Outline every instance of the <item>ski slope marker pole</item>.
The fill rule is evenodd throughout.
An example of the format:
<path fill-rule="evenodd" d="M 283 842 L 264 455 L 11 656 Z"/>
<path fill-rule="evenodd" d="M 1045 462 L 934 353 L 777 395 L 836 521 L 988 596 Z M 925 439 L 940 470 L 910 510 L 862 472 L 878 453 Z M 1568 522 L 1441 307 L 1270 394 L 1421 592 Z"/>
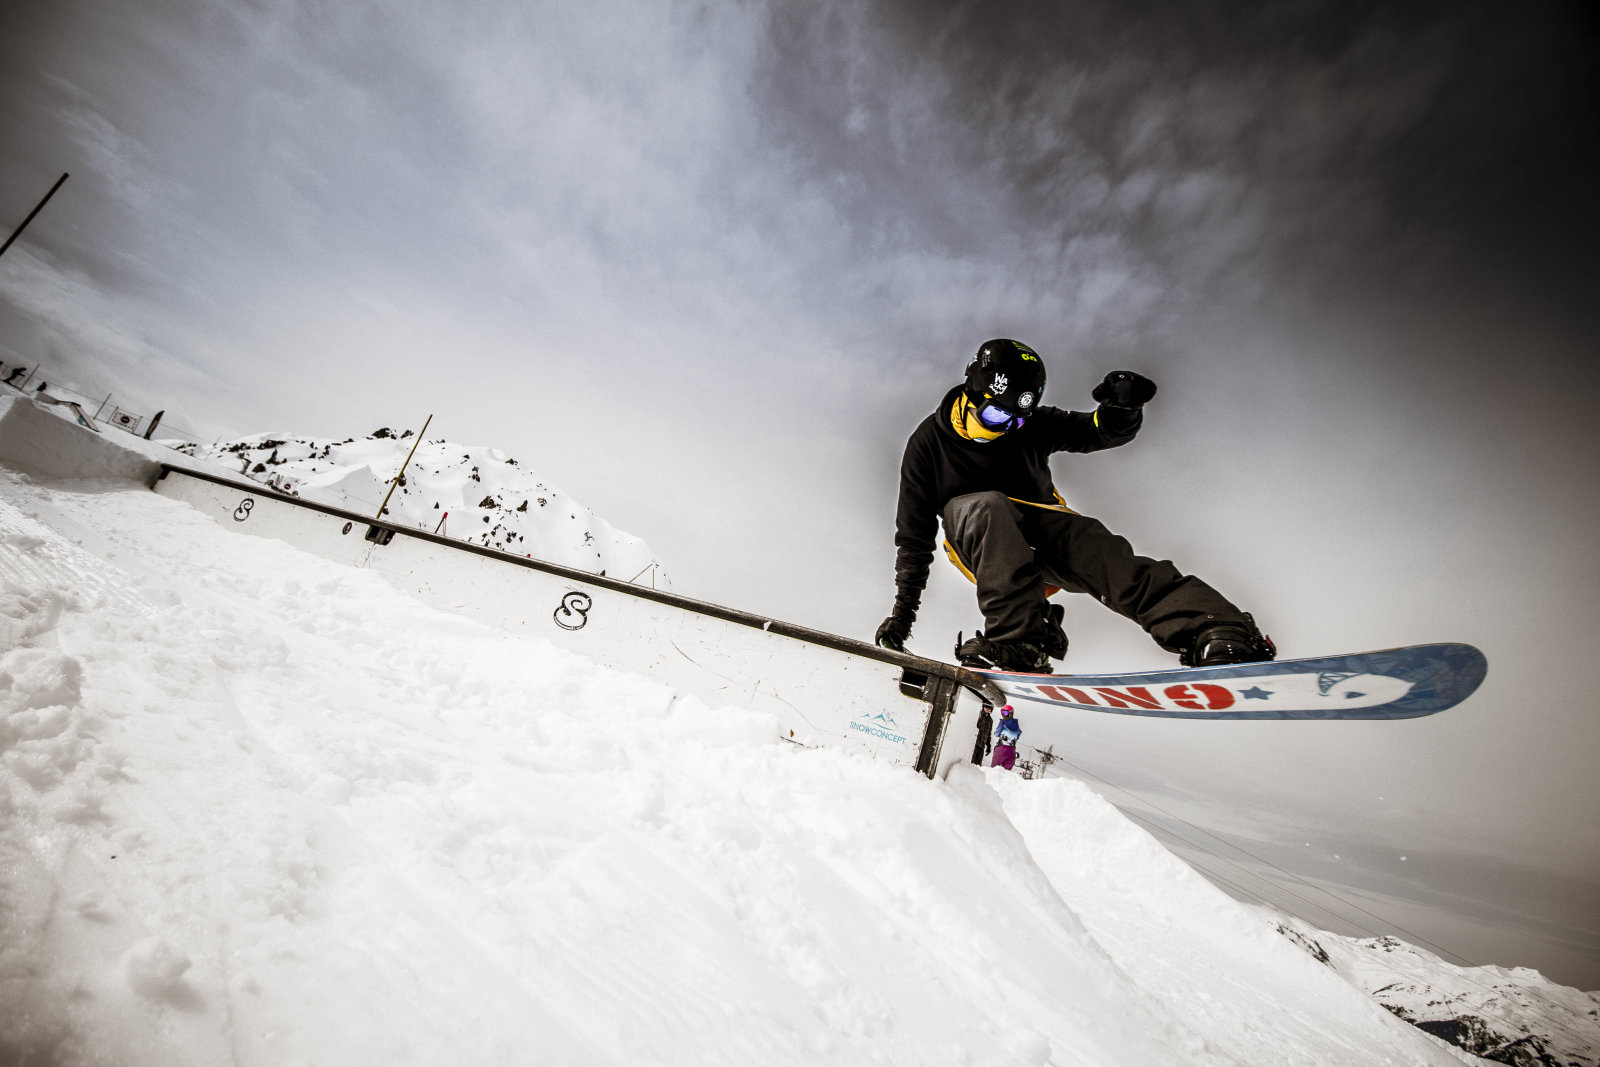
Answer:
<path fill-rule="evenodd" d="M 398 484 L 418 446 L 421 443 L 432 417 L 431 413 L 426 419 L 422 430 L 417 434 L 417 439 L 402 466 L 392 482 L 375 518 L 375 521 L 381 521 L 392 493 Z"/>
<path fill-rule="evenodd" d="M 0 247 L 0 256 L 5 252 L 41 210 L 58 189 L 67 179 L 69 175 L 65 171 L 43 198 Z"/>

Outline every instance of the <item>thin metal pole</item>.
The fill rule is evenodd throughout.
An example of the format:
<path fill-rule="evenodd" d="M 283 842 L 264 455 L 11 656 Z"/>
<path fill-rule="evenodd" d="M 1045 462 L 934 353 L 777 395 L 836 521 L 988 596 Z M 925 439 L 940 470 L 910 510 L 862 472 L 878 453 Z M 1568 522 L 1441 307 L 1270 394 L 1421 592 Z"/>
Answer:
<path fill-rule="evenodd" d="M 59 188 L 68 178 L 69 174 L 64 172 L 34 209 L 12 233 L 0 248 L 0 256 L 5 252 L 41 210 Z"/>
<path fill-rule="evenodd" d="M 432 417 L 431 412 L 422 429 L 418 434 L 417 439 L 391 485 L 375 517 L 376 520 L 381 520 L 390 498 L 392 494 L 416 450 L 422 441 Z"/>
<path fill-rule="evenodd" d="M 97 410 L 94 418 L 98 420 L 105 406 L 111 400 L 112 393 L 108 393 L 108 395 Z"/>

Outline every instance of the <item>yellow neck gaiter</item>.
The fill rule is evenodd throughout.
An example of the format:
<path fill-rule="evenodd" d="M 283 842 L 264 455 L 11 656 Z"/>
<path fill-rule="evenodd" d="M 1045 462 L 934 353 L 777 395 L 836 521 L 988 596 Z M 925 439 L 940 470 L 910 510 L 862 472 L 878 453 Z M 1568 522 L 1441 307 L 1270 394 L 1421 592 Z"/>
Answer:
<path fill-rule="evenodd" d="M 959 394 L 950 412 L 952 426 L 959 435 L 966 439 L 981 443 L 985 443 L 995 440 L 1004 435 L 1006 431 L 990 429 L 981 423 L 965 392 Z"/>

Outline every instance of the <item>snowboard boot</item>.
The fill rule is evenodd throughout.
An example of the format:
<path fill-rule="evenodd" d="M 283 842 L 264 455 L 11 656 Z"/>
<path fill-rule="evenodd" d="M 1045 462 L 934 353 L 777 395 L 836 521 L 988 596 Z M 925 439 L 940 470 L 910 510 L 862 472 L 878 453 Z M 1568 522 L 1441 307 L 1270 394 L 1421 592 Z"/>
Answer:
<path fill-rule="evenodd" d="M 1063 626 L 1065 611 L 1064 606 L 1057 604 L 1047 604 L 1046 620 L 1038 642 L 1049 659 L 1060 660 L 1067 654 L 1069 642 Z"/>
<path fill-rule="evenodd" d="M 1180 661 L 1184 666 L 1197 667 L 1268 661 L 1276 658 L 1276 648 L 1271 639 L 1260 632 L 1249 613 L 1245 613 L 1241 621 L 1221 621 L 1208 614 L 1194 633 L 1189 648 L 1180 655 Z"/>
<path fill-rule="evenodd" d="M 992 641 L 979 632 L 963 643 L 959 634 L 955 655 L 961 666 L 982 670 L 997 670 L 1020 673 L 1050 673 L 1050 657 L 1039 643 L 1020 640 Z"/>
<path fill-rule="evenodd" d="M 1019 639 L 992 641 L 979 632 L 963 643 L 958 635 L 956 656 L 961 665 L 983 669 L 993 669 L 1021 673 L 1052 673 L 1052 661 L 1064 658 L 1068 648 L 1068 639 L 1063 627 L 1065 608 L 1060 605 L 1047 603 L 1043 620 L 1027 635 Z"/>

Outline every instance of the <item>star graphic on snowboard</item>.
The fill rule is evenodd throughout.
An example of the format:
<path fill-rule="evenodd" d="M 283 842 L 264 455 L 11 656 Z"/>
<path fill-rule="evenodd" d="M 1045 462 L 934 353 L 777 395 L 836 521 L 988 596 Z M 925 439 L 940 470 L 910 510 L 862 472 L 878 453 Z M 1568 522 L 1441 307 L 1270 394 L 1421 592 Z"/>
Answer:
<path fill-rule="evenodd" d="M 1257 686 L 1247 689 L 1241 690 L 1240 695 L 1247 699 L 1260 699 L 1264 700 L 1268 698 L 1272 695 L 1272 691 L 1265 690 Z"/>

